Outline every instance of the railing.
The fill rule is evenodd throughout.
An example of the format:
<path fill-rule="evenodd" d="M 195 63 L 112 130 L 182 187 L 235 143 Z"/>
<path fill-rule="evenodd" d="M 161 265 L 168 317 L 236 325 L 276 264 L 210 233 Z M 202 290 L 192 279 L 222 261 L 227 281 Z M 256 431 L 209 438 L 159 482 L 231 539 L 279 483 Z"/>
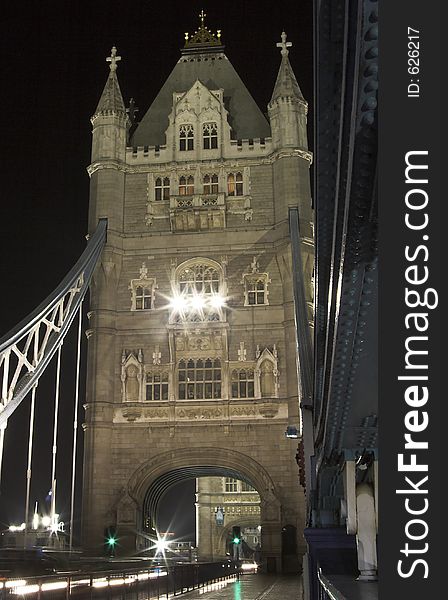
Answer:
<path fill-rule="evenodd" d="M 347 600 L 345 596 L 335 588 L 327 578 L 323 574 L 320 567 L 318 570 L 318 600 Z"/>
<path fill-rule="evenodd" d="M 6 578 L 0 574 L 0 600 L 11 600 L 22 598 L 33 600 L 63 600 L 67 598 L 121 600 L 165 599 L 232 578 L 237 578 L 240 572 L 237 564 L 231 561 L 225 561 L 218 563 L 180 564 L 143 569 L 129 569 L 121 571 L 102 571 L 90 573 L 70 573 L 40 577 Z"/>

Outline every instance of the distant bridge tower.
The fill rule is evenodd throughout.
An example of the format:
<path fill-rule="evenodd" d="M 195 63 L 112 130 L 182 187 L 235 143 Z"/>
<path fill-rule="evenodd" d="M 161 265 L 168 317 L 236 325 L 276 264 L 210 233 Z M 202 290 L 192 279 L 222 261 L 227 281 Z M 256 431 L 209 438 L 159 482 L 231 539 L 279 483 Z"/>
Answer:
<path fill-rule="evenodd" d="M 116 526 L 122 552 L 135 552 L 153 532 L 158 501 L 171 484 L 185 478 L 228 477 L 242 481 L 260 494 L 261 555 L 269 570 L 280 570 L 283 563 L 297 564 L 304 549 L 304 490 L 300 487 L 296 460 L 297 442 L 286 437 L 287 428 L 301 432 L 289 209 L 298 209 L 305 295 L 311 321 L 313 246 L 309 170 L 311 155 L 307 148 L 306 121 L 307 106 L 289 62 L 287 37 L 282 35 L 280 69 L 268 109 L 270 122 L 265 118 L 224 53 L 220 32 L 214 34 L 205 27 L 203 13 L 198 31 L 187 38 L 179 60 L 138 126 L 130 123 L 117 80 L 117 52 L 112 49 L 109 77 L 92 120 L 93 134 L 89 223 L 92 231 L 100 217 L 108 217 L 107 243 L 91 287 L 91 302 L 85 432 L 83 508 L 83 546 L 99 551 L 106 527 Z M 282 529 L 287 526 L 297 532 L 297 551 L 293 557 L 282 554 Z M 213 559 L 216 545 L 203 537 L 199 526 L 199 557 Z"/>

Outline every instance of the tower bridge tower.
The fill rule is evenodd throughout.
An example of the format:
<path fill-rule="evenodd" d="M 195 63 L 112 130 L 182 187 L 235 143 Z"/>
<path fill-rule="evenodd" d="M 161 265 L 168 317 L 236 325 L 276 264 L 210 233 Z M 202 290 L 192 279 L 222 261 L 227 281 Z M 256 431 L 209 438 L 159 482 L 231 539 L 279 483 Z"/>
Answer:
<path fill-rule="evenodd" d="M 220 32 L 214 34 L 205 26 L 203 13 L 198 31 L 187 36 L 179 60 L 139 124 L 131 127 L 117 78 L 118 55 L 114 47 L 109 60 L 110 73 L 93 118 L 89 228 L 93 231 L 99 218 L 108 217 L 107 243 L 91 286 L 83 490 L 83 545 L 98 552 L 106 527 L 116 526 L 123 553 L 140 548 L 153 523 L 159 496 L 169 483 L 183 478 L 226 477 L 242 481 L 259 495 L 257 522 L 261 527 L 261 554 L 269 570 L 282 569 L 282 528 L 293 528 L 297 536 L 297 556 L 287 558 L 297 562 L 304 551 L 304 493 L 299 483 L 295 443 L 284 435 L 288 425 L 300 429 L 300 421 L 291 247 L 288 219 L 289 208 L 298 208 L 304 285 L 311 321 L 313 249 L 309 170 L 311 155 L 307 148 L 306 119 L 307 107 L 288 58 L 290 44 L 282 34 L 280 65 L 266 119 L 224 53 Z M 213 559 L 216 545 L 202 543 L 199 530 L 199 556 Z"/>

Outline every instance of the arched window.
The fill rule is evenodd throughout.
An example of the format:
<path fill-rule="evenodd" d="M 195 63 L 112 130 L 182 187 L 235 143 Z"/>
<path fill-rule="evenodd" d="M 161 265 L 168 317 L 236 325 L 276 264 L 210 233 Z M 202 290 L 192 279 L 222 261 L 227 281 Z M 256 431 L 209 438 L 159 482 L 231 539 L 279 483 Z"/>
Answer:
<path fill-rule="evenodd" d="M 189 124 L 185 124 L 180 126 L 179 131 L 179 147 L 180 151 L 188 151 L 194 149 L 194 130 L 193 125 Z"/>
<path fill-rule="evenodd" d="M 242 370 L 232 370 L 232 379 L 231 383 L 232 391 L 232 398 L 254 398 L 254 371 L 252 370 L 240 369 Z"/>
<path fill-rule="evenodd" d="M 212 122 L 213 123 L 203 123 L 203 149 L 214 149 L 218 148 L 218 133 L 217 124 Z"/>
<path fill-rule="evenodd" d="M 159 177 L 155 180 L 155 201 L 167 200 L 169 199 L 170 191 L 170 179 L 167 177 L 163 178 Z"/>
<path fill-rule="evenodd" d="M 179 272 L 178 276 L 179 290 L 181 294 L 189 296 L 192 295 L 210 295 L 219 293 L 220 279 L 218 270 L 212 265 L 198 263 L 187 266 Z"/>
<path fill-rule="evenodd" d="M 203 179 L 203 193 L 206 194 L 217 194 L 218 192 L 218 176 L 215 174 L 211 174 L 213 175 L 206 174 Z"/>
<path fill-rule="evenodd" d="M 178 365 L 178 396 L 180 400 L 221 399 L 221 361 L 218 359 L 209 359 L 197 359 L 181 360 Z"/>
<path fill-rule="evenodd" d="M 145 396 L 147 401 L 151 401 L 168 400 L 168 373 L 157 373 L 147 372 L 145 382 L 146 390 L 146 394 Z"/>
<path fill-rule="evenodd" d="M 243 196 L 243 176 L 241 172 L 236 173 L 230 173 L 227 178 L 228 196 Z"/>
<path fill-rule="evenodd" d="M 185 177 L 186 176 L 181 176 L 179 180 L 179 195 L 184 196 L 189 196 L 194 194 L 194 177 L 190 175 L 191 176 Z"/>

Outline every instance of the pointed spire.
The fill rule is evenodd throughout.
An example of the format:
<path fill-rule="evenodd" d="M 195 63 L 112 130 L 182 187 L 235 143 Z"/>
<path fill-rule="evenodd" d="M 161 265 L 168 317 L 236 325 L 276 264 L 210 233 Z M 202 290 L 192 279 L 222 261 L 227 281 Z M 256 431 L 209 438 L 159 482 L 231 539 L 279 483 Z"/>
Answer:
<path fill-rule="evenodd" d="M 117 50 L 115 46 L 111 49 L 111 56 L 106 58 L 106 61 L 110 63 L 110 72 L 98 105 L 94 114 L 97 115 L 100 113 L 110 113 L 110 112 L 126 114 L 126 111 L 116 73 L 117 67 L 117 62 L 121 60 L 121 56 L 117 56 Z"/>
<path fill-rule="evenodd" d="M 281 41 L 276 44 L 277 47 L 281 48 L 282 59 L 277 78 L 271 99 L 272 102 L 281 97 L 290 97 L 295 98 L 305 103 L 305 101 L 288 58 L 289 50 L 293 43 L 286 41 L 287 36 L 284 30 L 281 35 Z"/>

